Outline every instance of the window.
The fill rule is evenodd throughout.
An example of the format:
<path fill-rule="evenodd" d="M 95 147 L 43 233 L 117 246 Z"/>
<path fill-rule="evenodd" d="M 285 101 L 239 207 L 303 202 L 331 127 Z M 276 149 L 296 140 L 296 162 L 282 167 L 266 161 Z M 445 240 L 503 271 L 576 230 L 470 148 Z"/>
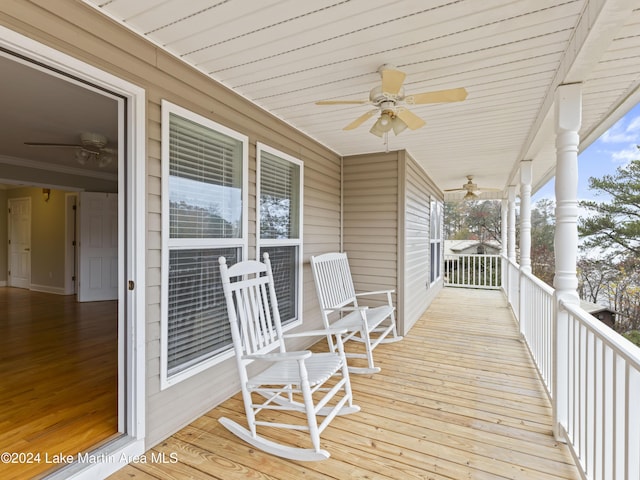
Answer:
<path fill-rule="evenodd" d="M 441 202 L 431 201 L 430 208 L 430 282 L 432 284 L 441 278 L 442 274 L 441 268 L 442 250 L 442 225 L 443 205 Z"/>
<path fill-rule="evenodd" d="M 232 355 L 230 334 L 226 306 L 219 277 L 218 257 L 225 256 L 230 265 L 244 258 L 247 245 L 247 137 L 173 104 L 162 101 L 162 281 L 161 285 L 162 331 L 162 380 L 164 388 L 207 368 L 213 364 Z"/>
<path fill-rule="evenodd" d="M 268 252 L 271 261 L 279 310 L 283 325 L 298 324 L 301 320 L 302 282 L 302 229 L 303 165 L 301 161 L 258 142 L 257 149 L 257 210 L 258 214 L 257 239 L 260 260 L 264 252 Z"/>

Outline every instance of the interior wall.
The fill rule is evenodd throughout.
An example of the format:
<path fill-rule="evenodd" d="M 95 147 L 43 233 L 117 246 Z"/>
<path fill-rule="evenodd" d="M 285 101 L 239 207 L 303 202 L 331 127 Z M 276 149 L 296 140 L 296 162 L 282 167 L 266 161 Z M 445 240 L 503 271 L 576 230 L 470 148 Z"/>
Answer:
<path fill-rule="evenodd" d="M 65 191 L 51 189 L 50 198 L 45 202 L 42 192 L 42 188 L 29 187 L 6 189 L 7 199 L 31 197 L 31 289 L 39 291 L 54 293 L 64 293 L 65 231 Z"/>
<path fill-rule="evenodd" d="M 8 270 L 8 246 L 7 242 L 8 238 L 7 223 L 8 219 L 7 214 L 7 191 L 1 188 L 0 189 L 0 286 L 6 286 Z"/>

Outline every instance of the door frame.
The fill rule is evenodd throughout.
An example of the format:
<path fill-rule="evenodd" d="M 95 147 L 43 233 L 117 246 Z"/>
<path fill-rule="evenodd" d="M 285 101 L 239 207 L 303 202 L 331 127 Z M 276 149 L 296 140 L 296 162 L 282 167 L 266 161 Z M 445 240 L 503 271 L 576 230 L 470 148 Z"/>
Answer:
<path fill-rule="evenodd" d="M 0 55 L 19 61 L 86 88 L 89 84 L 121 97 L 126 101 L 119 102 L 118 114 L 119 122 L 118 128 L 119 146 L 118 191 L 122 193 L 119 197 L 118 206 L 119 217 L 118 250 L 119 258 L 118 275 L 122 283 L 119 287 L 118 318 L 118 347 L 119 357 L 118 386 L 119 390 L 118 401 L 118 424 L 122 435 L 92 451 L 86 463 L 76 462 L 58 470 L 48 478 L 59 478 L 90 479 L 106 477 L 128 463 L 128 459 L 144 454 L 146 421 L 145 400 L 145 325 L 146 303 L 145 299 L 146 217 L 145 207 L 146 189 L 146 141 L 145 122 L 146 94 L 144 89 L 134 84 L 0 25 L 0 47 L 19 56 L 0 51 Z"/>
<path fill-rule="evenodd" d="M 77 272 L 76 267 L 77 263 L 76 254 L 76 245 L 77 241 L 76 236 L 76 208 L 78 193 L 72 192 L 70 193 L 65 193 L 65 258 L 64 291 L 65 295 L 72 295 L 76 294 L 77 276 Z"/>
<path fill-rule="evenodd" d="M 11 272 L 15 271 L 15 265 L 12 264 L 12 250 L 13 246 L 10 240 L 13 240 L 12 203 L 19 201 L 27 201 L 29 206 L 29 260 L 27 284 L 25 285 L 16 285 L 14 279 L 13 273 L 10 273 L 7 278 L 7 286 L 30 289 L 31 287 L 31 222 L 32 208 L 31 197 L 20 197 L 18 198 L 11 198 L 7 199 L 7 204 L 9 211 L 7 218 L 7 232 L 9 241 L 7 247 L 7 261 L 8 271 Z"/>

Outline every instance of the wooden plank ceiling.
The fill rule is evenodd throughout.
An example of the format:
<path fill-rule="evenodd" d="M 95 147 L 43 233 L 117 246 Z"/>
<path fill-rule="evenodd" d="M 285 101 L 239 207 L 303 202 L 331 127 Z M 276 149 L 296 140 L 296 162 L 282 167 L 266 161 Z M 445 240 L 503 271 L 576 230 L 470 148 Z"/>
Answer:
<path fill-rule="evenodd" d="M 470 173 L 481 187 L 503 188 L 517 180 L 517 166 L 522 159 L 534 160 L 534 189 L 553 176 L 554 156 L 552 104 L 554 89 L 562 82 L 584 82 L 582 149 L 640 100 L 640 9 L 633 0 L 447 0 L 262 0 L 258 3 L 240 0 L 110 0 L 84 0 L 101 11 L 339 153 L 345 155 L 406 148 L 443 190 L 459 187 Z M 373 107 L 366 105 L 317 106 L 316 100 L 337 99 L 368 100 L 370 89 L 380 84 L 379 65 L 392 64 L 407 74 L 404 86 L 407 94 L 461 87 L 467 88 L 468 98 L 463 102 L 410 106 L 412 111 L 426 121 L 426 127 L 389 136 L 388 143 L 368 132 L 377 115 L 351 132 L 342 128 Z"/>

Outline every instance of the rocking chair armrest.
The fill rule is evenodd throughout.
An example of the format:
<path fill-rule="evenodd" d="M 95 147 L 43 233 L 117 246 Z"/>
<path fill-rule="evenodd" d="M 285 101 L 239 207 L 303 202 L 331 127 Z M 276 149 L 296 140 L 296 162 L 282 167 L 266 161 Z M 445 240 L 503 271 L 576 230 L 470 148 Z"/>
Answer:
<path fill-rule="evenodd" d="M 394 289 L 391 289 L 387 290 L 383 290 L 366 292 L 356 293 L 356 297 L 361 296 L 384 294 L 394 293 L 395 291 Z"/>
<path fill-rule="evenodd" d="M 286 338 L 296 337 L 317 336 L 324 336 L 329 334 L 334 335 L 342 335 L 348 332 L 348 328 L 330 328 L 326 329 L 316 330 L 311 330 L 303 332 L 297 333 L 288 334 L 282 335 Z"/>
<path fill-rule="evenodd" d="M 357 306 L 353 307 L 329 308 L 324 310 L 329 313 L 334 312 L 344 312 L 361 311 L 366 310 L 370 307 L 366 306 Z"/>
<path fill-rule="evenodd" d="M 244 355 L 242 358 L 245 360 L 261 360 L 273 362 L 288 360 L 299 360 L 307 358 L 311 356 L 312 352 L 308 350 L 301 351 L 297 351 L 279 352 L 263 354 L 258 354 Z"/>

